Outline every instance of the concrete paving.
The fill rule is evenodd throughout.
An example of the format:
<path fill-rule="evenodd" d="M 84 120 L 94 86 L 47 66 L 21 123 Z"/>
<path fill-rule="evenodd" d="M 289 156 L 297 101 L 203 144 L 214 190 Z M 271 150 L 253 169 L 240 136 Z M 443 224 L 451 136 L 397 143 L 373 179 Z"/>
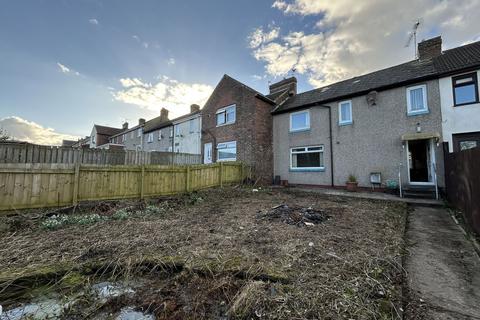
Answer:
<path fill-rule="evenodd" d="M 409 217 L 406 235 L 408 254 L 406 259 L 405 268 L 408 273 L 410 291 L 416 295 L 420 301 L 425 303 L 426 313 L 433 319 L 480 319 L 480 259 L 470 241 L 466 239 L 459 227 L 455 224 L 447 211 L 443 208 L 421 207 L 415 207 Z"/>
<path fill-rule="evenodd" d="M 444 202 L 441 200 L 432 199 L 410 198 L 401 198 L 397 195 L 389 194 L 381 192 L 367 192 L 365 191 L 351 192 L 344 190 L 339 189 L 323 188 L 296 187 L 295 187 L 291 190 L 299 190 L 335 196 L 340 196 L 358 198 L 368 199 L 383 200 L 403 202 L 411 204 L 419 205 L 434 206 L 443 206 Z"/>

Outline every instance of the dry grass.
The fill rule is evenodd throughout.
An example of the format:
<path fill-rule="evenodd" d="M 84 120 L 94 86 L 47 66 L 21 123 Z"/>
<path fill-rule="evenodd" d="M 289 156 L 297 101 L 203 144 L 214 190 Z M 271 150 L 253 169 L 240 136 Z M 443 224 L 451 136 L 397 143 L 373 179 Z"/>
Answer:
<path fill-rule="evenodd" d="M 168 200 L 152 200 L 153 204 L 169 208 L 161 215 L 135 215 L 122 221 L 110 220 L 82 226 L 72 225 L 52 231 L 39 227 L 42 217 L 37 212 L 34 219 L 28 219 L 17 226 L 14 218 L 3 218 L 3 224 L 11 227 L 0 236 L 0 291 L 7 292 L 14 280 L 41 270 L 84 270 L 85 265 L 103 265 L 95 273 L 108 271 L 108 275 L 134 276 L 138 270 L 148 270 L 148 276 L 154 279 L 132 299 L 109 304 L 109 311 L 115 311 L 115 306 L 133 304 L 142 309 L 151 311 L 160 319 L 203 318 L 215 318 L 227 315 L 232 318 L 293 319 L 400 319 L 402 270 L 400 265 L 406 207 L 395 203 L 324 196 L 299 192 L 273 191 L 253 192 L 249 189 L 228 188 L 207 191 L 193 196 L 185 196 Z M 332 218 L 317 225 L 301 227 L 267 219 L 259 219 L 268 209 L 284 203 L 292 207 L 311 207 L 325 212 Z M 133 205 L 141 211 L 143 204 L 126 202 L 114 204 L 114 208 Z M 158 277 L 154 271 L 163 268 L 169 276 Z M 110 206 L 104 211 L 113 214 Z"/>

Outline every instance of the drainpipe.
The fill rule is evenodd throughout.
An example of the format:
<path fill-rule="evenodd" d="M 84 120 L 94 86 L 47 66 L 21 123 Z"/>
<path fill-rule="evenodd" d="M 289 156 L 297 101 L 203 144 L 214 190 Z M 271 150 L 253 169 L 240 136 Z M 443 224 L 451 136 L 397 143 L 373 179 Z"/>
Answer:
<path fill-rule="evenodd" d="M 332 126 L 332 117 L 331 106 L 324 105 L 316 103 L 315 103 L 311 106 L 314 106 L 328 109 L 329 117 L 329 125 L 330 145 L 330 157 L 331 167 L 330 165 L 331 171 L 331 186 L 334 187 L 334 164 L 333 149 L 333 145 Z"/>

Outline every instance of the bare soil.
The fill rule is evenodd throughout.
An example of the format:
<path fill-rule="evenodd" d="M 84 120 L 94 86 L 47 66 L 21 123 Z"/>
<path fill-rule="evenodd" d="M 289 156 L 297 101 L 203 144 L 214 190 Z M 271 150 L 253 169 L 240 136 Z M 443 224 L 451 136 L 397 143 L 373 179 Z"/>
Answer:
<path fill-rule="evenodd" d="M 82 286 L 92 282 L 92 277 L 142 277 L 146 283 L 133 295 L 116 297 L 92 310 L 90 301 L 84 299 L 65 314 L 65 318 L 94 318 L 96 311 L 113 315 L 126 305 L 153 314 L 159 319 L 400 319 L 402 315 L 402 289 L 404 275 L 401 266 L 405 220 L 407 209 L 404 204 L 383 201 L 336 197 L 309 193 L 277 190 L 262 190 L 255 192 L 248 188 L 230 187 L 175 197 L 148 200 L 148 204 L 162 208 L 161 214 L 136 214 L 121 220 L 112 219 L 84 225 L 69 225 L 53 230 L 42 228 L 41 221 L 58 212 L 33 210 L 0 217 L 0 299 L 4 301 L 4 310 L 17 305 L 32 297 L 28 290 L 50 282 L 60 283 L 73 272 L 81 274 Z M 140 213 L 148 207 L 137 200 L 88 204 L 75 209 L 75 214 L 93 212 L 110 218 L 120 207 Z M 62 213 L 74 214 L 69 208 Z"/>

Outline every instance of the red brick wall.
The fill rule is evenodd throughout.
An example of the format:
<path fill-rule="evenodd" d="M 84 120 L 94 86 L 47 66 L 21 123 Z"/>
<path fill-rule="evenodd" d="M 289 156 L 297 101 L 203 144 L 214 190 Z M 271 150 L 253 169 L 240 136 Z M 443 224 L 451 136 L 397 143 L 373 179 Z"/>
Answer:
<path fill-rule="evenodd" d="M 261 178 L 261 183 L 271 183 L 273 171 L 272 138 L 271 139 L 272 121 L 270 111 L 272 107 L 267 103 L 255 97 L 256 92 L 228 76 L 224 76 L 214 91 L 202 110 L 202 154 L 204 144 L 210 142 L 213 144 L 213 161 L 216 162 L 216 144 L 224 142 L 233 141 L 237 141 L 237 160 L 242 161 L 252 166 L 257 177 Z M 232 104 L 236 104 L 236 120 L 234 124 L 216 127 L 216 111 L 221 108 Z"/>

